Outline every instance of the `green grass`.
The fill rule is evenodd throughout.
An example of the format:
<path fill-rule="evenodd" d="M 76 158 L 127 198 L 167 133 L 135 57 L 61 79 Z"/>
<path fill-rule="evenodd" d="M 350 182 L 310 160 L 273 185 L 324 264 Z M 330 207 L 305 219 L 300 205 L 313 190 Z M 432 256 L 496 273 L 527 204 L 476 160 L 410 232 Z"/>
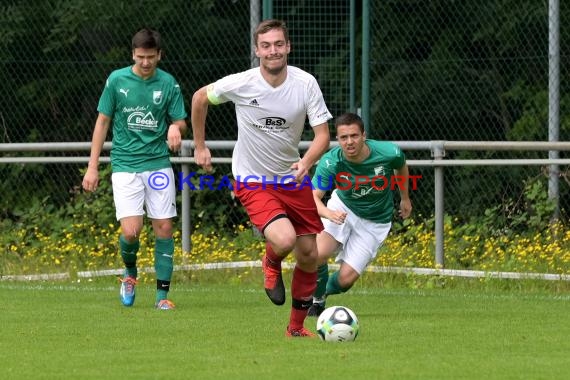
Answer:
<path fill-rule="evenodd" d="M 361 333 L 354 343 L 328 343 L 315 339 L 293 339 L 283 336 L 289 315 L 289 306 L 277 307 L 270 303 L 260 285 L 260 273 L 252 273 L 257 280 L 240 285 L 227 276 L 214 278 L 211 272 L 188 283 L 180 281 L 173 286 L 172 298 L 177 304 L 177 310 L 166 312 L 153 310 L 154 290 L 150 284 L 138 285 L 136 304 L 131 308 L 121 307 L 118 297 L 118 282 L 112 277 L 89 282 L 28 283 L 0 282 L 0 296 L 2 300 L 0 352 L 0 378 L 13 379 L 273 379 L 542 379 L 565 378 L 570 367 L 570 296 L 563 292 L 493 287 L 437 288 L 420 290 L 394 286 L 388 289 L 375 286 L 382 275 L 370 274 L 349 293 L 329 298 L 329 305 L 340 304 L 353 308 L 360 320 Z M 310 318 L 306 325 L 314 331 L 315 318 Z"/>

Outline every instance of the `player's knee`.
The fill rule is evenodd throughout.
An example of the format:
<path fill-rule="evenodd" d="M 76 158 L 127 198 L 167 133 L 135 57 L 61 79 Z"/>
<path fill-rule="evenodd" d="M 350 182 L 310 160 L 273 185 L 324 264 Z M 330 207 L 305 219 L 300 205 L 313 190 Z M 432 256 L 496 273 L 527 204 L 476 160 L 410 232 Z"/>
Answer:
<path fill-rule="evenodd" d="M 283 234 L 272 240 L 272 245 L 274 250 L 279 254 L 285 254 L 291 252 L 295 248 L 296 240 L 296 235 L 287 235 Z"/>
<path fill-rule="evenodd" d="M 323 266 L 321 265 L 327 264 L 330 257 L 331 256 L 329 256 L 325 254 L 320 253 L 322 252 L 318 252 L 317 262 L 318 266 Z"/>
<path fill-rule="evenodd" d="M 156 236 L 157 237 L 166 239 L 172 237 L 172 232 L 173 228 L 172 227 L 172 223 L 164 221 L 166 222 L 154 222 L 153 225 L 153 229 Z"/>
<path fill-rule="evenodd" d="M 137 217 L 128 217 L 121 220 L 121 226 L 122 234 L 126 241 L 130 243 L 133 243 L 139 240 L 140 235 L 142 228 L 142 219 Z"/>
<path fill-rule="evenodd" d="M 340 287 L 345 291 L 349 290 L 352 287 L 359 277 L 358 275 L 348 276 L 342 276 L 342 275 L 338 277 L 338 282 Z"/>
<path fill-rule="evenodd" d="M 312 272 L 316 270 L 318 266 L 317 257 L 318 256 L 308 253 L 303 254 L 297 251 L 295 251 L 295 258 L 297 265 L 298 265 L 304 270 L 308 272 Z"/>
<path fill-rule="evenodd" d="M 173 237 L 172 236 L 172 229 L 171 227 L 169 228 L 164 228 L 156 229 L 155 232 L 156 237 L 165 239 Z"/>
<path fill-rule="evenodd" d="M 139 232 L 133 228 L 134 229 L 123 230 L 123 235 L 125 239 L 128 243 L 132 243 L 136 242 L 139 238 Z"/>

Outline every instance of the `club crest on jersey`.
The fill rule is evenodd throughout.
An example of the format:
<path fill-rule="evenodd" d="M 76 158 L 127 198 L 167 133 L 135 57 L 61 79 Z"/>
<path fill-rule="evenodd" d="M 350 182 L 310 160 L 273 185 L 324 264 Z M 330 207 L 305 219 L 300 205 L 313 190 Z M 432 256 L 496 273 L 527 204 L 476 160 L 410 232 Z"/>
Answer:
<path fill-rule="evenodd" d="M 376 176 L 381 175 L 385 175 L 384 167 L 383 166 L 379 166 L 374 168 L 374 172 Z"/>
<path fill-rule="evenodd" d="M 162 100 L 163 95 L 162 91 L 153 91 L 153 100 L 154 104 L 160 104 Z"/>

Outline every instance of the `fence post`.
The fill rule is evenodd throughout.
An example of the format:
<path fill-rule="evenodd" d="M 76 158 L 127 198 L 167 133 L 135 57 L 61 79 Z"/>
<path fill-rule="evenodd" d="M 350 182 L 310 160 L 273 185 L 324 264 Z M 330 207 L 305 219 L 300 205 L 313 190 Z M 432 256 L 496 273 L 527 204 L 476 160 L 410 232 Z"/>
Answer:
<path fill-rule="evenodd" d="M 444 268 L 444 167 L 440 166 L 434 165 L 434 185 L 435 213 L 435 264 L 436 268 Z M 445 155 L 444 142 L 442 141 L 432 141 L 432 146 L 431 150 L 434 161 L 442 160 Z"/>
<path fill-rule="evenodd" d="M 560 9 L 558 0 L 549 0 L 549 63 L 549 92 L 548 110 L 549 114 L 548 121 L 548 133 L 550 142 L 558 142 L 560 125 L 559 115 L 560 107 L 560 24 L 559 17 Z M 550 165 L 548 186 L 548 197 L 555 202 L 555 208 L 552 219 L 557 221 L 560 217 L 560 193 L 559 186 L 560 166 L 554 165 Z M 549 151 L 548 156 L 551 159 L 559 159 L 559 151 Z"/>
<path fill-rule="evenodd" d="M 183 259 L 183 265 L 187 264 L 186 259 L 191 250 L 191 233 L 192 231 L 190 213 L 191 206 L 190 201 L 190 189 L 181 182 L 178 186 L 182 186 L 181 195 L 182 199 L 181 204 L 181 226 L 182 230 L 181 232 Z M 183 140 L 181 151 L 181 157 L 192 157 L 192 150 L 190 146 L 190 141 L 184 142 Z M 182 163 L 181 168 L 184 179 L 190 174 L 190 163 Z"/>

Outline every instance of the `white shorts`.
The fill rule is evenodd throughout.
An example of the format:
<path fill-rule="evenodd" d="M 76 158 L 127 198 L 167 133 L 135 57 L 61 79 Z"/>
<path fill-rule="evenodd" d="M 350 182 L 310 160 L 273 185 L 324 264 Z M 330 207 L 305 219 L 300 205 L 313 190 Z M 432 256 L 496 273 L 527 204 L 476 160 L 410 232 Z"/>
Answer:
<path fill-rule="evenodd" d="M 168 219 L 176 216 L 176 187 L 172 168 L 165 168 L 154 171 L 147 171 L 139 173 L 117 172 L 112 174 L 112 181 L 113 195 L 116 211 L 116 219 L 120 220 L 125 217 L 144 215 L 143 204 L 150 219 Z"/>
<path fill-rule="evenodd" d="M 330 199 L 327 203 L 327 207 L 332 210 L 341 210 L 346 212 L 347 216 L 344 223 L 339 225 L 327 219 L 322 218 L 325 231 L 342 245 L 336 253 L 336 262 L 344 262 L 351 266 L 355 271 L 361 274 L 371 261 L 376 257 L 378 250 L 381 246 L 386 238 L 391 228 L 391 223 L 382 224 L 373 222 L 362 218 L 353 213 L 342 201 L 338 196 L 334 190 Z"/>

